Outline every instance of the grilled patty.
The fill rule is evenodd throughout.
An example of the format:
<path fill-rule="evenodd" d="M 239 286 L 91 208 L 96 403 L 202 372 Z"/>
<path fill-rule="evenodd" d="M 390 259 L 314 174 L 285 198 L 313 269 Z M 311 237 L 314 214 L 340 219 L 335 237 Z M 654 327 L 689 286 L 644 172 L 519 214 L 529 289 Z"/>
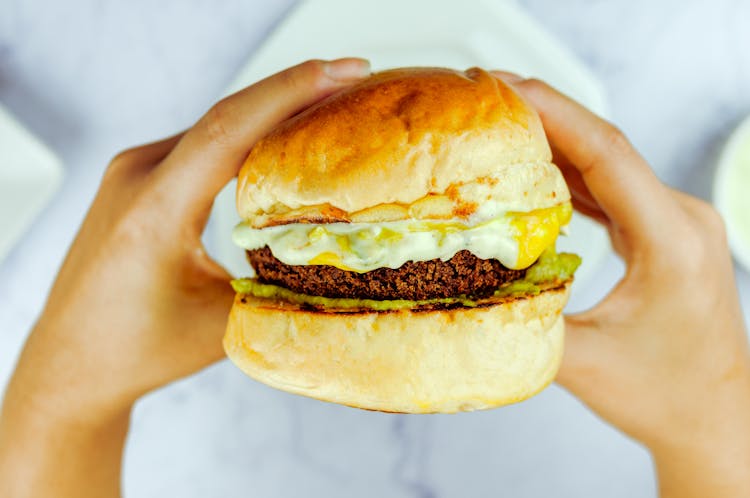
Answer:
<path fill-rule="evenodd" d="M 410 261 L 396 269 L 382 268 L 363 273 L 342 270 L 332 266 L 322 265 L 288 265 L 275 258 L 268 247 L 247 252 L 249 261 L 254 268 L 261 282 L 282 286 L 299 293 L 318 296 L 383 300 L 392 299 L 418 300 L 451 297 L 463 295 L 481 298 L 488 296 L 504 283 L 523 278 L 526 270 L 510 270 L 494 259 L 486 260 L 478 258 L 466 250 L 458 252 L 448 262 L 437 259 L 421 262 Z"/>

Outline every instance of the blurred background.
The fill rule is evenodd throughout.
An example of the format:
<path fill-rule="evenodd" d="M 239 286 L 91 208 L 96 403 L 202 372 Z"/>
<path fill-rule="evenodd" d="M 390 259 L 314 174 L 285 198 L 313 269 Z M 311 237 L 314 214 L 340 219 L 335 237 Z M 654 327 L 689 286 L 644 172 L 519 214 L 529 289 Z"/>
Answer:
<path fill-rule="evenodd" d="M 349 2 L 342 0 L 277 1 L 137 0 L 0 0 L 0 389 L 5 385 L 27 334 L 44 302 L 46 293 L 95 192 L 103 170 L 117 151 L 188 128 L 218 97 L 303 58 L 354 55 L 370 57 L 375 68 L 409 64 L 510 69 L 545 78 L 618 124 L 668 184 L 710 200 L 718 159 L 731 132 L 750 111 L 750 3 L 739 0 L 700 1 L 464 0 Z M 603 423 L 556 385 L 527 402 L 493 411 L 449 416 L 401 416 L 365 412 L 285 394 L 256 383 L 226 361 L 145 397 L 136 408 L 125 461 L 125 496 L 320 497 L 652 497 L 657 494 L 647 451 Z M 568 245 L 589 253 L 587 277 L 577 281 L 570 310 L 583 309 L 600 299 L 624 271 L 597 229 L 582 220 L 577 238 L 574 232 Z M 226 244 L 233 219 L 231 202 L 221 197 L 205 237 L 210 251 L 231 268 L 236 253 Z M 746 320 L 750 315 L 750 275 L 737 264 L 737 279 Z"/>

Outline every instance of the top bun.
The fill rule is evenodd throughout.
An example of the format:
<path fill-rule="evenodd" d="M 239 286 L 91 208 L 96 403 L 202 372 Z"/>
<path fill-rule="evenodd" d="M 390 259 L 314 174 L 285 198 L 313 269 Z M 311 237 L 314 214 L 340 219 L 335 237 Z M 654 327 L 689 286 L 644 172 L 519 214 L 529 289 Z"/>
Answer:
<path fill-rule="evenodd" d="M 436 68 L 405 68 L 380 72 L 331 96 L 280 125 L 254 146 L 239 174 L 237 205 L 240 216 L 257 227 L 296 222 L 320 223 L 392 221 L 411 218 L 424 219 L 468 218 L 488 201 L 493 201 L 496 209 L 522 211 L 551 206 L 570 199 L 567 187 L 558 169 L 551 162 L 551 154 L 538 114 L 508 85 L 483 70 L 474 68 L 465 72 Z"/>

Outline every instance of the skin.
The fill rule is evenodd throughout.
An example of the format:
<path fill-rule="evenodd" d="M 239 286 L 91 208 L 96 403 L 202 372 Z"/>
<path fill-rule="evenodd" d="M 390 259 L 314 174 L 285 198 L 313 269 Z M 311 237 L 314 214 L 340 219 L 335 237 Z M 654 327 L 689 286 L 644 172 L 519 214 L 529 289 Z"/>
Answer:
<path fill-rule="evenodd" d="M 132 405 L 144 393 L 196 371 L 223 357 L 221 338 L 233 296 L 227 273 L 207 256 L 199 240 L 215 195 L 236 173 L 252 145 L 278 123 L 329 94 L 370 73 L 366 61 L 347 59 L 326 63 L 314 60 L 270 77 L 217 104 L 187 133 L 119 154 L 107 170 L 99 192 L 61 270 L 42 315 L 29 338 L 7 390 L 0 418 L 0 497 L 119 497 L 121 458 Z M 499 72 L 499 76 L 514 85 L 540 112 L 557 160 L 571 187 L 576 208 L 607 226 L 615 248 L 627 263 L 627 275 L 602 303 L 590 311 L 567 318 L 568 344 L 558 381 L 605 419 L 648 447 L 654 456 L 662 497 L 750 496 L 750 369 L 750 357 L 721 220 L 709 205 L 664 186 L 618 130 L 542 83 Z"/>

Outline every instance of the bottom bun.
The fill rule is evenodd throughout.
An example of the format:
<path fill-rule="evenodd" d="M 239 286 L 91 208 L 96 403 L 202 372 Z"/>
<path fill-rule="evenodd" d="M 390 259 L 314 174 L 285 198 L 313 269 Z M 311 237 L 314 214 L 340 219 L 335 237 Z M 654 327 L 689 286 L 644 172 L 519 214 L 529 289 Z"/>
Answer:
<path fill-rule="evenodd" d="M 564 322 L 561 312 L 567 300 L 569 284 L 534 296 L 511 299 L 480 307 L 422 311 L 364 312 L 349 313 L 312 311 L 284 302 L 238 294 L 231 311 L 223 345 L 230 359 L 249 376 L 270 386 L 293 393 L 364 409 L 408 413 L 447 413 L 491 408 L 524 400 L 539 392 L 555 378 L 563 352 Z"/>

